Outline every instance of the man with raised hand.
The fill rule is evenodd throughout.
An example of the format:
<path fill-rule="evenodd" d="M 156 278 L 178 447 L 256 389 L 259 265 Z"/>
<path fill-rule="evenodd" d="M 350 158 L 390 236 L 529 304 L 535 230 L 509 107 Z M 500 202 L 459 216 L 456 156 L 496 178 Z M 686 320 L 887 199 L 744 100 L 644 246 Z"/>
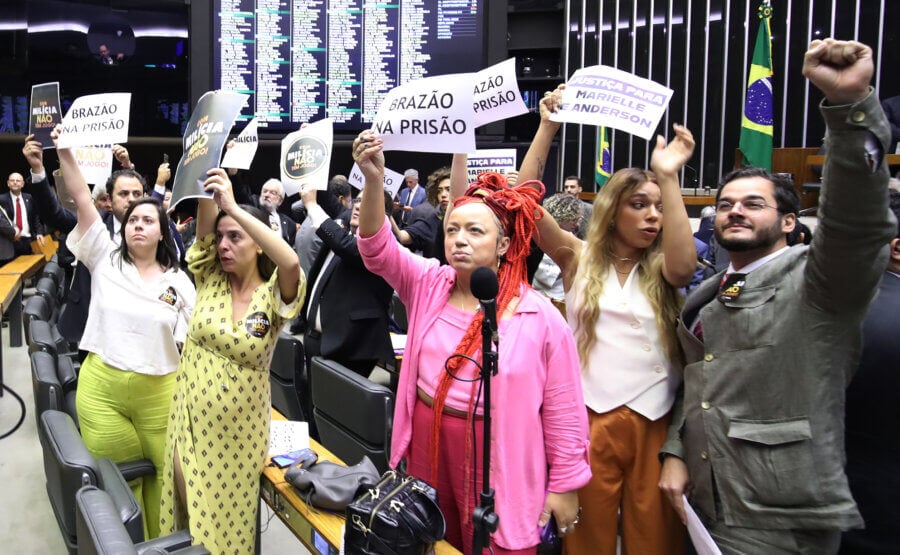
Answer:
<path fill-rule="evenodd" d="M 885 268 L 888 244 L 897 229 L 887 203 L 888 172 L 884 156 L 890 139 L 890 128 L 870 83 L 873 74 L 872 49 L 858 42 L 828 39 L 813 41 L 805 55 L 802 73 L 825 94 L 820 109 L 827 126 L 827 152 L 819 210 L 820 224 L 811 245 L 788 247 L 785 236 L 795 225 L 796 194 L 790 183 L 758 168 L 736 170 L 722 179 L 716 198 L 715 236 L 731 257 L 729 269 L 700 285 L 687 299 L 677 329 L 687 362 L 668 439 L 660 452 L 664 459 L 660 486 L 684 519 L 684 492 L 723 553 L 836 553 L 841 531 L 863 525 L 844 473 L 844 391 L 858 363 L 861 323 Z"/>

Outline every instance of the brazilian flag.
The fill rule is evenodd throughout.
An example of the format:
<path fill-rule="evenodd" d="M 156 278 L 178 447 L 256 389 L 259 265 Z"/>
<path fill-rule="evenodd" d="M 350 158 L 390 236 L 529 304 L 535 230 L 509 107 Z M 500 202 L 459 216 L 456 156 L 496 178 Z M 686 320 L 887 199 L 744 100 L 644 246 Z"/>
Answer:
<path fill-rule="evenodd" d="M 744 165 L 760 167 L 771 171 L 774 115 L 772 81 L 773 72 L 772 65 L 770 20 L 773 10 L 768 0 L 764 0 L 758 10 L 760 25 L 750 67 L 740 138 L 739 147 L 743 155 Z"/>
<path fill-rule="evenodd" d="M 595 182 L 598 188 L 602 187 L 609 179 L 611 175 L 611 159 L 610 146 L 607 128 L 604 125 L 598 128 L 597 156 L 595 170 Z"/>

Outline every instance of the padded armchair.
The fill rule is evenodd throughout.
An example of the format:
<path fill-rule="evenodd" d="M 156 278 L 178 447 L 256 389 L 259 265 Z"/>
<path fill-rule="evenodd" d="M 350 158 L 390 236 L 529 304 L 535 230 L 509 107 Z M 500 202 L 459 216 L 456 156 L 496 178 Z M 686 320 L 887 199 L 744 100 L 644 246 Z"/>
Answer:
<path fill-rule="evenodd" d="M 303 344 L 297 339 L 286 333 L 282 332 L 277 339 L 270 368 L 271 401 L 273 406 L 289 420 L 300 421 L 309 421 L 312 417 L 309 392 L 309 383 L 308 374 L 305 363 Z"/>
<path fill-rule="evenodd" d="M 71 362 L 67 357 L 57 360 L 48 352 L 33 352 L 30 357 L 32 370 L 36 425 L 40 430 L 41 424 L 40 417 L 45 410 L 56 410 L 64 412 L 70 415 L 77 426 L 76 393 L 77 378 Z"/>
<path fill-rule="evenodd" d="M 54 280 L 58 292 L 57 296 L 59 299 L 63 299 L 65 295 L 65 270 L 56 262 L 51 260 L 45 264 L 42 270 L 41 277 L 48 277 Z"/>
<path fill-rule="evenodd" d="M 85 445 L 69 414 L 54 410 L 45 410 L 40 417 L 39 436 L 43 450 L 43 458 L 48 496 L 64 540 L 70 553 L 75 553 L 78 546 L 76 527 L 75 495 L 80 488 L 86 485 L 97 486 L 108 493 L 120 517 L 120 523 L 135 544 L 143 541 L 142 511 L 126 480 L 147 474 L 147 462 L 140 462 L 137 470 L 130 468 L 125 474 L 110 459 L 95 459 Z"/>
<path fill-rule="evenodd" d="M 74 357 L 77 353 L 70 345 L 68 341 L 62 336 L 55 324 L 45 321 L 34 319 L 28 323 L 28 340 L 29 354 L 38 351 L 43 351 L 49 353 L 54 356 L 63 356 Z"/>
<path fill-rule="evenodd" d="M 23 315 L 23 321 L 26 344 L 31 344 L 30 327 L 30 321 L 37 320 L 49 322 L 51 317 L 51 308 L 48 302 L 43 296 L 37 295 L 33 295 L 24 302 Z"/>
<path fill-rule="evenodd" d="M 393 416 L 394 394 L 388 388 L 363 377 L 334 361 L 317 356 L 312 358 L 311 371 L 313 412 L 317 425 L 321 443 L 348 464 L 355 464 L 366 454 L 381 472 L 387 471 Z"/>
<path fill-rule="evenodd" d="M 211 553 L 201 545 L 191 546 L 191 535 L 186 529 L 173 534 L 136 544 L 122 524 L 118 510 L 110 495 L 94 486 L 84 486 L 78 490 L 75 497 L 76 511 L 76 529 L 79 540 L 77 554 L 82 555 L 144 555 L 159 554 L 198 555 Z"/>

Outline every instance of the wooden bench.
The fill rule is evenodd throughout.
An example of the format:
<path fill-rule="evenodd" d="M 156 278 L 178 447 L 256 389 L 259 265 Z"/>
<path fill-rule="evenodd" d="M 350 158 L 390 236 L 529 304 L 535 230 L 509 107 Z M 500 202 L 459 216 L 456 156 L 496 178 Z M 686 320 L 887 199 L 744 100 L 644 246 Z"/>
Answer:
<path fill-rule="evenodd" d="M 30 255 L 20 255 L 13 260 L 0 267 L 0 275 L 19 275 L 24 279 L 31 277 L 43 268 L 47 260 L 45 256 L 41 254 L 34 254 Z"/>

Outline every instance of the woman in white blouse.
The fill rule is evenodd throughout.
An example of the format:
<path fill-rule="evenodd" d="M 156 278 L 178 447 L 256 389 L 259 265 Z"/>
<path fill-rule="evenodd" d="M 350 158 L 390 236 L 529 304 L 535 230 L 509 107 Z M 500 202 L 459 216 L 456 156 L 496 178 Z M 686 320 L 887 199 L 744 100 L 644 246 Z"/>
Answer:
<path fill-rule="evenodd" d="M 664 137 L 658 137 L 650 159 L 652 172 L 632 167 L 616 172 L 597 195 L 584 242 L 561 228 L 546 212 L 539 222 L 539 247 L 560 266 L 566 298 L 566 315 L 575 336 L 582 368 L 582 382 L 590 426 L 592 480 L 578 492 L 583 509 L 579 525 L 564 537 L 565 553 L 616 554 L 620 514 L 622 552 L 681 554 L 684 544 L 684 528 L 658 487 L 661 468 L 657 453 L 665 440 L 675 393 L 681 382 L 681 354 L 675 335 L 675 323 L 682 300 L 677 289 L 688 284 L 696 266 L 696 253 L 689 220 L 679 191 L 678 173 L 691 156 L 695 145 L 689 129 L 675 124 L 675 138 L 667 145 Z M 541 103 L 541 123 L 520 171 L 519 180 L 537 179 L 558 124 L 548 119 L 561 103 L 560 87 L 553 93 L 547 93 Z M 665 230 L 663 234 L 663 206 L 665 210 Z"/>
<path fill-rule="evenodd" d="M 111 238 L 111 232 L 94 206 L 90 191 L 69 149 L 59 149 L 58 154 L 68 192 L 77 207 L 77 227 L 69 234 L 67 245 L 77 258 L 88 267 L 92 274 L 91 299 L 88 318 L 79 348 L 89 353 L 81 366 L 76 402 L 82 437 L 92 454 L 119 462 L 148 458 L 158 467 L 155 476 L 144 478 L 131 485 L 136 497 L 143 507 L 145 536 L 150 538 L 158 536 L 162 469 L 169 407 L 173 394 L 180 346 L 184 341 L 196 295 L 194 287 L 187 275 L 180 269 L 165 213 L 156 199 L 144 198 L 132 202 L 125 213 L 118 237 Z"/>

